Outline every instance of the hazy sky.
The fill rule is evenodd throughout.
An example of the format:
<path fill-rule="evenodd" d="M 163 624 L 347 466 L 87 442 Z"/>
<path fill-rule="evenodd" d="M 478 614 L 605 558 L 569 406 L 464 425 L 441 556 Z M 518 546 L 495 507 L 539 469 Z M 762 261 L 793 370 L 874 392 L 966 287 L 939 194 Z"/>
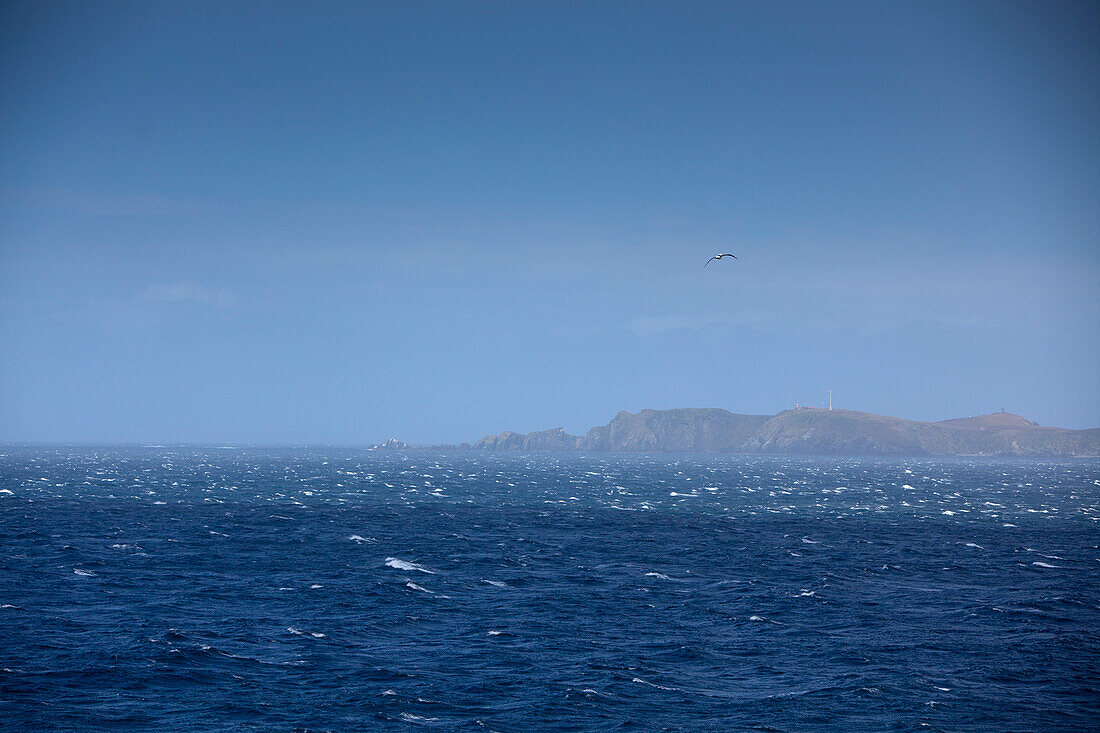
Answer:
<path fill-rule="evenodd" d="M 0 441 L 370 443 L 393 435 L 412 442 L 475 440 L 490 432 L 557 427 L 579 433 L 625 409 L 699 406 L 771 414 L 799 402 L 817 404 L 831 387 L 836 406 L 931 420 L 1009 409 L 1048 425 L 1100 426 L 1100 6 L 1092 2 L 951 2 L 838 3 L 15 3 L 0 8 Z M 741 259 L 702 264 L 716 251 L 733 251 Z"/>

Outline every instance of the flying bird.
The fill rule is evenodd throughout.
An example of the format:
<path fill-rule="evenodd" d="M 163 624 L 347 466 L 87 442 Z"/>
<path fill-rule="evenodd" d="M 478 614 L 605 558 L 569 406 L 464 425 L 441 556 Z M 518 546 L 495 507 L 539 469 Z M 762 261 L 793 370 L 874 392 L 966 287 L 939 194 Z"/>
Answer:
<path fill-rule="evenodd" d="M 714 256 L 707 261 L 704 266 L 705 267 L 710 264 L 708 262 L 715 260 L 719 260 L 724 257 L 731 257 L 737 259 L 735 255 L 728 253 L 719 253 Z"/>

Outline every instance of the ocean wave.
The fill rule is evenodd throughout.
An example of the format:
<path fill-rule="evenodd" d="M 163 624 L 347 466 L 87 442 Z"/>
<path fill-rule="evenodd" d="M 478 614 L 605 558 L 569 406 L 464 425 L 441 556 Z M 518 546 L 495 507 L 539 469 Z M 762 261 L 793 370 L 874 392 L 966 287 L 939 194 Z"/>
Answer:
<path fill-rule="evenodd" d="M 309 632 L 298 629 L 294 627 L 287 627 L 286 630 L 292 634 L 299 636 L 318 639 L 325 638 L 325 634 L 318 632 Z"/>
<path fill-rule="evenodd" d="M 401 570 L 422 572 L 428 574 L 437 574 L 436 572 L 428 569 L 418 564 L 406 561 L 393 557 L 387 557 L 384 563 L 387 567 Z"/>
<path fill-rule="evenodd" d="M 437 593 L 424 587 L 410 581 L 406 581 L 405 586 L 410 589 L 414 590 L 439 598 L 449 599 L 450 597 L 446 595 Z"/>
<path fill-rule="evenodd" d="M 634 677 L 632 680 L 633 683 L 641 684 L 667 691 L 685 692 L 682 688 L 662 685 L 645 680 L 639 677 Z"/>
<path fill-rule="evenodd" d="M 404 721 L 416 724 L 421 724 L 438 721 L 438 718 L 432 717 L 420 716 L 408 713 L 400 713 L 398 717 Z"/>
<path fill-rule="evenodd" d="M 678 578 L 674 578 L 662 573 L 650 571 L 645 573 L 645 577 L 654 577 L 662 580 L 674 582 L 684 582 Z"/>

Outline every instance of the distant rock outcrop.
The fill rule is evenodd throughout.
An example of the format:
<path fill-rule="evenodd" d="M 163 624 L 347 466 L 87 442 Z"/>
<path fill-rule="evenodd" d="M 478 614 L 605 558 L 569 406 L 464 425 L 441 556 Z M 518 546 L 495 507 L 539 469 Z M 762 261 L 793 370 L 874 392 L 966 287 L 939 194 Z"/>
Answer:
<path fill-rule="evenodd" d="M 371 449 L 380 450 L 398 450 L 411 448 L 408 444 L 395 438 L 391 438 L 384 442 L 371 446 Z"/>
<path fill-rule="evenodd" d="M 499 451 L 508 450 L 535 451 L 573 451 L 581 448 L 579 437 L 566 434 L 563 428 L 554 429 L 524 434 L 507 431 L 498 435 L 487 436 L 471 446 L 475 450 Z"/>
<path fill-rule="evenodd" d="M 591 429 L 585 437 L 568 435 L 562 428 L 525 434 L 507 432 L 481 439 L 471 448 L 484 451 L 559 451 L 705 453 L 766 453 L 837 455 L 1006 455 L 1029 456 L 1100 456 L 1100 429 L 1078 430 L 1044 427 L 1015 414 L 1001 413 L 929 423 L 848 410 L 804 409 L 785 411 L 773 416 L 736 414 L 720 409 L 676 409 L 672 410 L 643 410 L 637 413 L 620 412 L 609 424 Z"/>
<path fill-rule="evenodd" d="M 735 452 L 770 418 L 762 415 L 739 415 L 720 409 L 700 409 L 689 408 L 670 410 L 643 410 L 635 414 L 622 411 L 607 425 L 591 429 L 581 444 L 581 449 L 588 451 L 710 453 Z"/>

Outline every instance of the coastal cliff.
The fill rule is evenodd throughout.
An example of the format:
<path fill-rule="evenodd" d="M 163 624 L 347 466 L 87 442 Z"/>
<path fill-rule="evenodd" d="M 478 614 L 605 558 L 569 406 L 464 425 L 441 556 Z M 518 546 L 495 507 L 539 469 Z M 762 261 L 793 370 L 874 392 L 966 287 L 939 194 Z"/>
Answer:
<path fill-rule="evenodd" d="M 850 410 L 804 409 L 783 411 L 774 416 L 737 414 L 721 409 L 643 410 L 637 413 L 621 412 L 606 425 L 594 427 L 584 436 L 573 436 L 561 428 L 524 434 L 509 431 L 485 437 L 469 448 L 482 451 L 544 451 L 797 454 L 836 455 L 951 455 L 1100 456 L 1100 429 L 1078 430 L 1044 427 L 1015 414 L 1000 413 L 934 422 L 920 422 Z"/>

